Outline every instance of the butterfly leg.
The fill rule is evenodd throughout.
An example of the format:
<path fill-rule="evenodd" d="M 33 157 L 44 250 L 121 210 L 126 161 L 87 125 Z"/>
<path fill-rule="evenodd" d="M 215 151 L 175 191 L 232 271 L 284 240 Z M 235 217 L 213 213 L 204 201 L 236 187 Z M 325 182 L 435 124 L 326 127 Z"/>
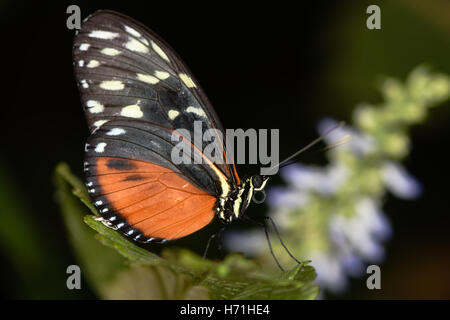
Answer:
<path fill-rule="evenodd" d="M 203 259 L 205 259 L 211 243 L 214 238 L 217 238 L 218 242 L 218 250 L 220 254 L 222 251 L 222 239 L 223 231 L 225 230 L 226 226 L 223 226 L 219 231 L 211 235 L 209 239 L 208 240 L 206 247 L 203 254 Z"/>
<path fill-rule="evenodd" d="M 266 216 L 262 218 L 266 221 L 269 221 L 273 228 L 281 244 L 290 257 L 299 264 L 303 266 L 303 262 L 299 261 L 290 251 L 284 243 L 281 237 L 277 227 L 275 223 L 271 217 L 270 216 Z"/>
<path fill-rule="evenodd" d="M 264 228 L 265 235 L 266 237 L 270 252 L 277 265 L 280 269 L 281 271 L 285 271 L 285 270 L 281 265 L 275 255 L 273 250 L 269 235 L 267 227 L 268 226 L 264 223 L 259 222 L 252 219 L 244 215 L 241 215 L 240 218 L 241 220 L 249 222 L 257 225 Z"/>

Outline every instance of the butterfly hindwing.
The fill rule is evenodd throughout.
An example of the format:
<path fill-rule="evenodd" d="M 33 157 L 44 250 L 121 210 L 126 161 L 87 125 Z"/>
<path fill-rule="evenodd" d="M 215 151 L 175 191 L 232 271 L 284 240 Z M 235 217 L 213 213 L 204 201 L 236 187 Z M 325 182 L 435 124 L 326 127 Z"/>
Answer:
<path fill-rule="evenodd" d="M 190 234 L 209 223 L 214 215 L 214 207 L 218 196 L 222 190 L 214 178 L 219 172 L 215 172 L 213 166 L 189 164 L 174 164 L 171 159 L 171 151 L 177 142 L 171 141 L 171 130 L 142 121 L 124 119 L 109 121 L 93 132 L 86 145 L 85 170 L 88 191 L 94 204 L 105 219 L 125 234 L 139 241 L 152 241 L 172 239 Z M 199 152 L 188 141 L 184 143 L 195 152 Z"/>
<path fill-rule="evenodd" d="M 88 190 L 95 205 L 106 222 L 128 236 L 138 241 L 143 242 L 173 240 L 190 234 L 204 227 L 213 219 L 216 198 L 208 194 L 187 181 L 174 171 L 150 162 L 112 157 L 96 157 L 89 160 L 87 179 Z"/>

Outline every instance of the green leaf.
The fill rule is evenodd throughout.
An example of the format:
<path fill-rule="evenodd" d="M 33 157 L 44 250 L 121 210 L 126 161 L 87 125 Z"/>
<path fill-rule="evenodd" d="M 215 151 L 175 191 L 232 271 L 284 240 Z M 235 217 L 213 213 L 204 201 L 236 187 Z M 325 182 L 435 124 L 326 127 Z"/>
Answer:
<path fill-rule="evenodd" d="M 23 198 L 23 194 L 16 184 L 16 178 L 13 172 L 8 171 L 2 162 L 0 162 L 0 194 L 1 212 L 0 235 L 0 249 L 3 265 L 11 264 L 13 274 L 4 273 L 4 279 L 10 278 L 14 279 L 14 290 L 8 291 L 9 298 L 18 299 L 39 299 L 51 297 L 61 293 L 53 286 L 45 286 L 49 282 L 44 280 L 50 276 L 60 268 L 61 264 L 53 259 L 52 263 L 48 263 L 53 257 L 48 253 L 52 248 L 51 244 L 43 236 L 40 228 L 39 215 L 35 212 L 35 208 L 31 207 Z"/>
<path fill-rule="evenodd" d="M 314 299 L 320 290 L 314 283 L 315 273 L 312 267 L 305 264 L 296 266 L 291 270 L 280 273 L 265 272 L 256 261 L 247 259 L 240 254 L 230 254 L 221 262 L 207 260 L 186 249 L 165 248 L 160 256 L 143 249 L 114 230 L 103 224 L 96 209 L 91 203 L 85 188 L 81 181 L 71 173 L 67 165 L 61 163 L 56 169 L 55 179 L 60 195 L 60 202 L 72 243 L 83 269 L 88 273 L 87 280 L 93 285 L 100 297 L 107 299 L 272 299 Z M 91 214 L 86 214 L 90 210 Z"/>
<path fill-rule="evenodd" d="M 125 265 L 124 260 L 118 253 L 106 248 L 98 241 L 94 238 L 96 233 L 83 222 L 83 218 L 85 214 L 89 213 L 89 209 L 95 213 L 95 208 L 90 203 L 84 186 L 79 179 L 74 176 L 66 164 L 59 164 L 56 169 L 54 179 L 57 189 L 57 199 L 59 203 L 63 214 L 63 218 L 68 231 L 68 235 L 83 274 L 97 294 L 102 295 L 104 284 L 109 282 Z"/>
<path fill-rule="evenodd" d="M 110 228 L 106 226 L 101 222 L 95 219 L 95 217 L 91 215 L 84 216 L 84 220 L 90 227 L 98 232 L 96 238 L 105 245 L 115 249 L 124 257 L 132 261 L 144 264 L 148 264 L 150 265 L 160 263 L 160 258 L 156 255 L 150 252 L 135 245 L 123 237 L 117 232 Z"/>

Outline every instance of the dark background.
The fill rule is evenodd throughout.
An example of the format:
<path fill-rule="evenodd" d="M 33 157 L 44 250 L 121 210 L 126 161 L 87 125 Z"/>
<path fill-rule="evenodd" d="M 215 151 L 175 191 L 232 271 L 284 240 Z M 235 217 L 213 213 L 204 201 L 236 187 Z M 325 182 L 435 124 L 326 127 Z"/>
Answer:
<path fill-rule="evenodd" d="M 225 127 L 234 128 L 280 128 L 280 157 L 287 156 L 316 137 L 316 122 L 326 116 L 352 123 L 352 111 L 359 102 L 382 102 L 377 88 L 383 76 L 405 77 L 415 67 L 426 62 L 435 71 L 450 73 L 450 4 L 446 1 L 321 1 L 299 2 L 298 7 L 288 2 L 213 2 L 171 1 L 69 2 L 61 1 L 57 3 L 4 1 L 0 4 L 2 68 L 0 191 L 1 216 L 0 225 L 0 296 L 7 298 L 94 298 L 88 287 L 81 292 L 71 292 L 65 288 L 65 267 L 75 262 L 54 196 L 52 173 L 57 162 L 66 161 L 77 175 L 81 176 L 84 144 L 88 134 L 72 70 L 71 49 L 74 31 L 66 28 L 66 7 L 71 4 L 80 5 L 83 18 L 98 9 L 112 9 L 131 16 L 154 30 L 176 50 L 189 66 L 212 102 Z M 408 202 L 389 197 L 384 208 L 393 225 L 394 236 L 387 246 L 387 257 L 383 266 L 382 291 L 367 291 L 363 278 L 354 280 L 348 292 L 338 298 L 450 298 L 450 263 L 448 179 L 448 159 L 450 106 L 449 102 L 432 110 L 426 122 L 412 129 L 412 152 L 405 164 L 409 171 L 423 183 L 424 193 L 418 201 Z M 382 30 L 371 31 L 366 28 L 366 7 L 378 3 L 382 12 Z M 201 252 L 210 229 L 186 240 L 186 244 Z M 300 161 L 326 164 L 325 156 L 304 156 Z M 248 215 L 264 214 L 264 207 L 249 208 Z M 251 172 L 256 168 L 240 168 L 242 172 Z"/>

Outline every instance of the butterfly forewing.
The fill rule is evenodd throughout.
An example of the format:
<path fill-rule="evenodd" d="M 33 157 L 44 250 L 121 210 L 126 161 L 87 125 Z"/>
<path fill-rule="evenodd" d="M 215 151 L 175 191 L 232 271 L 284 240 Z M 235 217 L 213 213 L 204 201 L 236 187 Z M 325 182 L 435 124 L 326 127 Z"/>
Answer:
<path fill-rule="evenodd" d="M 73 51 L 75 70 L 83 104 L 90 129 L 94 130 L 108 121 L 119 118 L 132 118 L 155 123 L 173 129 L 187 129 L 191 134 L 191 141 L 194 142 L 194 121 L 201 121 L 202 131 L 213 129 L 223 132 L 223 128 L 208 100 L 201 90 L 197 82 L 175 52 L 156 35 L 138 22 L 121 14 L 109 11 L 99 11 L 86 19 L 76 37 Z M 215 164 L 228 178 L 235 179 L 228 165 L 224 162 Z M 213 142 L 218 144 L 217 150 L 223 150 L 223 142 L 220 136 L 215 136 Z M 212 141 L 195 140 L 197 147 L 201 150 Z"/>

